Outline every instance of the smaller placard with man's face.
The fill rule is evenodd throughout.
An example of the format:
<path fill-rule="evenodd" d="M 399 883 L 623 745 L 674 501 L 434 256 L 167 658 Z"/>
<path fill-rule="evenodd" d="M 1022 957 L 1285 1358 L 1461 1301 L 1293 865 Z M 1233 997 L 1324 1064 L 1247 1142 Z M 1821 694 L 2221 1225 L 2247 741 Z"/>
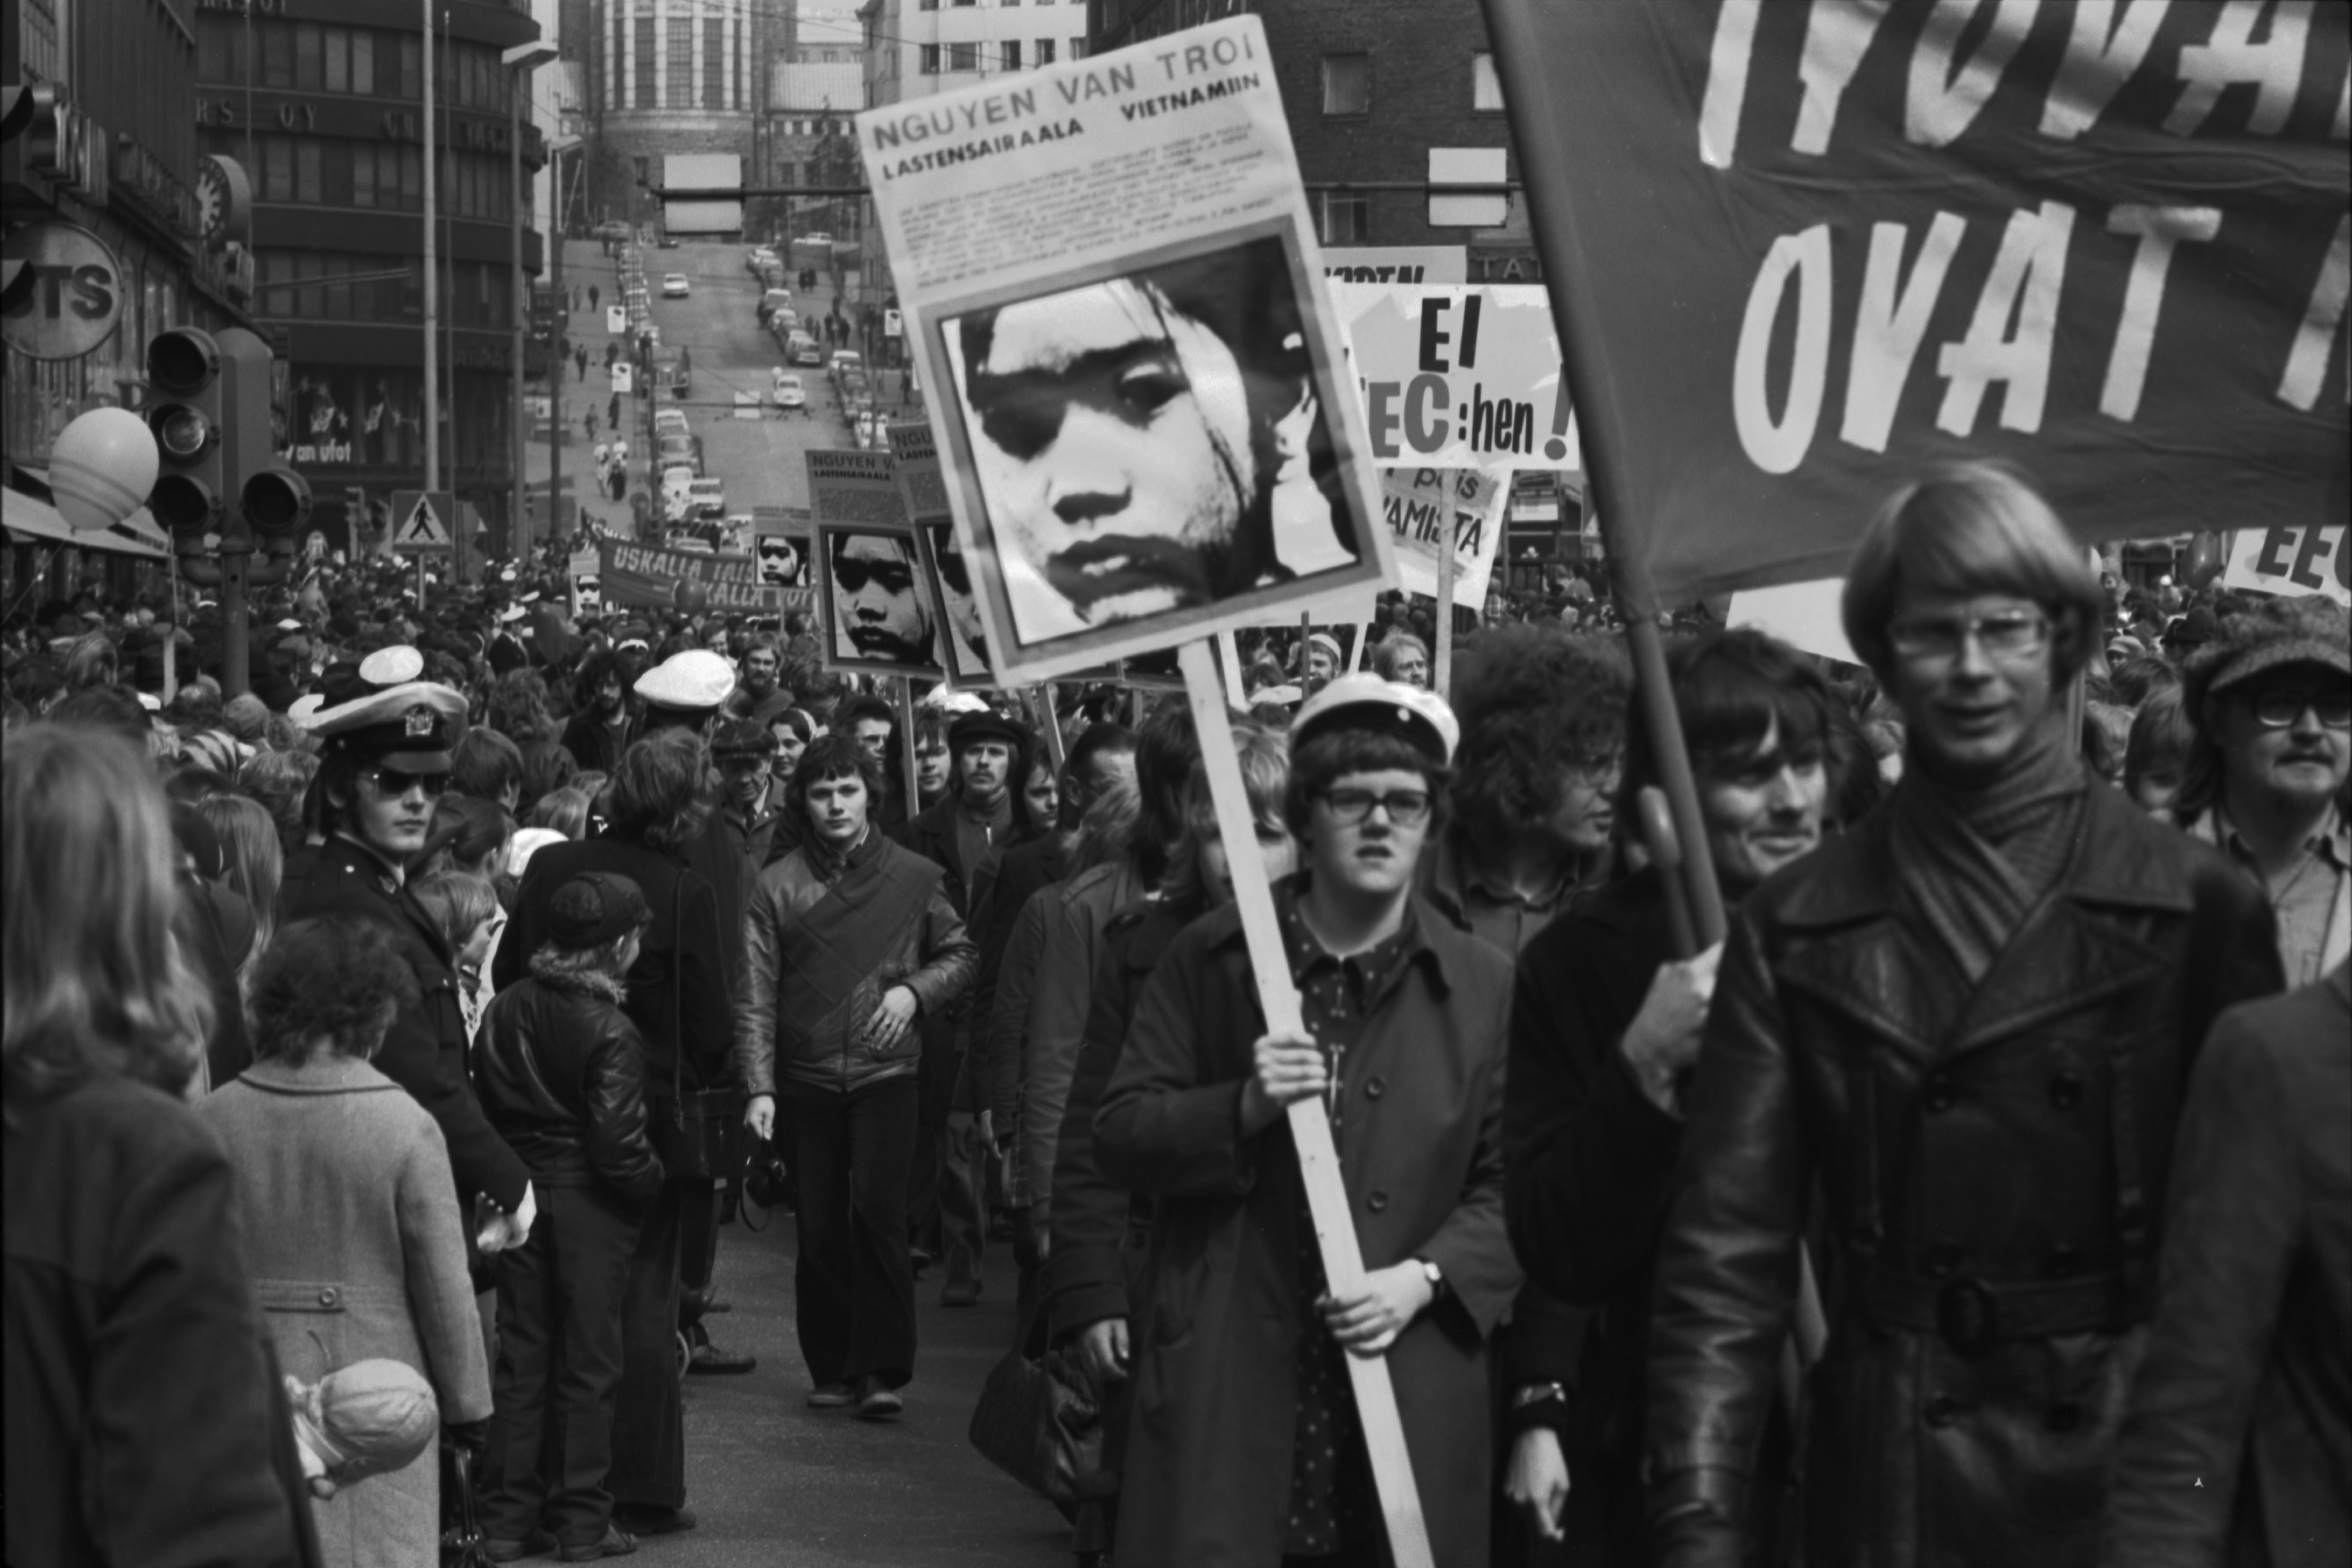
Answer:
<path fill-rule="evenodd" d="M 815 540 L 821 588 L 818 597 L 827 666 L 857 673 L 898 674 L 937 680 L 947 674 L 940 661 L 941 622 L 912 529 L 865 524 L 819 523 Z"/>
<path fill-rule="evenodd" d="M 804 539 L 781 534 L 767 534 L 754 538 L 753 549 L 761 582 L 770 586 L 797 588 L 806 586 L 807 561 L 804 552 Z"/>
<path fill-rule="evenodd" d="M 917 525 L 916 534 L 924 566 L 941 612 L 940 652 L 950 680 L 959 688 L 988 687 L 998 684 L 988 661 L 987 632 L 971 577 L 951 519 Z"/>

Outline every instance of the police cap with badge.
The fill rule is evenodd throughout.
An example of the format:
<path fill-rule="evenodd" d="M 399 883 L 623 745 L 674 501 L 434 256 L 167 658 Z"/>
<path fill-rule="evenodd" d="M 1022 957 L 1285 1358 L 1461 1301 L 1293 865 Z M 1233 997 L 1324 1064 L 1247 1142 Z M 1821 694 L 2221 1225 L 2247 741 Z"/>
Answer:
<path fill-rule="evenodd" d="M 366 691 L 313 713 L 303 724 L 309 732 L 321 740 L 326 756 L 350 756 L 362 763 L 410 774 L 446 774 L 451 767 L 450 753 L 468 716 L 464 695 L 438 683 L 412 681 Z"/>

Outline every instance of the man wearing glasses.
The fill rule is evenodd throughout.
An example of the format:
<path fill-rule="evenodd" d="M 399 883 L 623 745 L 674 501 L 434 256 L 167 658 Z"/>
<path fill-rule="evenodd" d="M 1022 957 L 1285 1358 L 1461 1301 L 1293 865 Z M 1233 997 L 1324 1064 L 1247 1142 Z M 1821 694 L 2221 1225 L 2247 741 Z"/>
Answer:
<path fill-rule="evenodd" d="M 2217 640 L 2198 652 L 2184 674 L 2184 708 L 2197 732 L 2175 810 L 2190 833 L 2218 846 L 2259 883 L 2277 916 L 2280 954 L 2289 987 L 2307 985 L 2331 970 L 2352 951 L 2352 837 L 2343 811 L 2347 775 L 2352 775 L 2352 662 L 2345 608 L 2317 598 L 2267 601 L 2252 612 L 2226 617 Z"/>
<path fill-rule="evenodd" d="M 451 747 L 467 716 L 465 696 L 445 685 L 411 681 L 320 710 L 307 725 L 324 745 L 310 806 L 325 841 L 289 859 L 278 901 L 278 926 L 313 918 L 361 918 L 389 929 L 415 974 L 417 991 L 402 1002 L 373 1064 L 432 1113 L 445 1138 L 463 1213 L 474 1216 L 479 1196 L 497 1207 L 477 1238 L 486 1253 L 518 1244 L 527 1236 L 535 1206 L 526 1166 L 487 1121 L 473 1093 L 467 1066 L 467 1040 L 454 979 L 456 962 L 436 924 L 405 886 L 405 862 L 423 847 L 438 800 L 448 787 Z"/>
<path fill-rule="evenodd" d="M 1486 1563 L 1491 1485 L 1487 1341 L 1521 1281 L 1504 1228 L 1500 1125 L 1511 960 L 1415 896 L 1417 864 L 1435 829 L 1458 727 L 1435 695 L 1363 674 L 1337 677 L 1298 714 L 1285 814 L 1305 869 L 1275 891 L 1292 977 L 1301 992 L 1304 1033 L 1266 1031 L 1236 907 L 1207 915 L 1177 936 L 1148 983 L 1095 1124 L 1104 1174 L 1155 1201 L 1148 1270 L 1133 1300 L 1137 1411 L 1124 1467 L 1116 1558 L 1123 1563 L 1375 1560 L 1381 1526 L 1347 1365 L 1349 1355 L 1387 1359 L 1430 1534 L 1444 1564 Z M 1343 1296 L 1328 1288 L 1286 1119 L 1286 1107 L 1314 1095 L 1326 1102 L 1367 1276 Z"/>

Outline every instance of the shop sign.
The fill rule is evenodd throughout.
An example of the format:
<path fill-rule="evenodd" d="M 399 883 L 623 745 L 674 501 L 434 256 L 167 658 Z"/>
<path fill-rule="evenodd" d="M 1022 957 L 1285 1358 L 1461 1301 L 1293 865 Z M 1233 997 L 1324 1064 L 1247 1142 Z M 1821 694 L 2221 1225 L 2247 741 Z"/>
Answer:
<path fill-rule="evenodd" d="M 122 305 L 121 271 L 115 256 L 97 235 L 75 224 L 55 221 L 28 225 L 7 234 L 0 250 L 8 261 L 24 263 L 32 283 L 0 319 L 0 332 L 10 348 L 38 361 L 58 361 L 83 359 L 108 340 L 119 325 Z"/>

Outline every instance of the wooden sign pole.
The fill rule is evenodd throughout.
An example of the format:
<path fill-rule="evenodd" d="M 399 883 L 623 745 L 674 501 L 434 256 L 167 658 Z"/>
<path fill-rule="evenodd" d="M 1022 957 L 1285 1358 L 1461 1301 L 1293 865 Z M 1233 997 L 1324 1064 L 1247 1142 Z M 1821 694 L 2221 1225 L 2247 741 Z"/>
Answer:
<path fill-rule="evenodd" d="M 1358 627 L 1353 647 L 1350 652 L 1349 673 L 1360 673 L 1362 669 L 1374 622 L 1366 621 Z"/>
<path fill-rule="evenodd" d="M 898 677 L 898 709 L 901 724 L 902 758 L 908 817 L 911 818 L 921 810 L 919 794 L 917 745 L 911 677 Z"/>
<path fill-rule="evenodd" d="M 1229 628 L 1217 632 L 1215 637 L 1223 669 L 1226 699 L 1234 708 L 1246 708 L 1246 699 L 1243 670 L 1234 632 Z"/>
<path fill-rule="evenodd" d="M 1454 591 L 1457 564 L 1451 523 L 1444 528 L 1437 564 L 1436 616 L 1433 627 L 1434 645 L 1432 651 L 1432 690 L 1442 698 L 1450 695 L 1454 619 Z"/>
<path fill-rule="evenodd" d="M 1066 766 L 1065 742 L 1061 731 L 1049 682 L 1033 688 L 1032 697 L 1036 721 L 1047 747 L 1054 771 L 1057 778 L 1064 772 Z"/>
<path fill-rule="evenodd" d="M 1290 973 L 1231 730 L 1231 719 L 1209 642 L 1197 639 L 1180 647 L 1180 662 L 1224 843 L 1263 1012 L 1269 1030 L 1299 1032 L 1304 1023 Z M 1396 1568 L 1433 1568 L 1433 1560 L 1407 1450 L 1388 1362 L 1382 1357 L 1349 1355 L 1346 1359 Z M 1365 1271 L 1324 1103 L 1312 1096 L 1290 1104 L 1287 1114 L 1329 1289 L 1336 1295 L 1360 1290 Z"/>

